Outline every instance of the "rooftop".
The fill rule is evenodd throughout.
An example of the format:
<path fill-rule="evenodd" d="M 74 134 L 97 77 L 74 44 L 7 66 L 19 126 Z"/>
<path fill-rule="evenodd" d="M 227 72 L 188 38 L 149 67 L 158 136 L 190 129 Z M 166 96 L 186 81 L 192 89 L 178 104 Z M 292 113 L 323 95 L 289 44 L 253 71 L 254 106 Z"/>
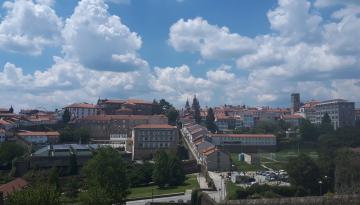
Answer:
<path fill-rule="evenodd" d="M 95 109 L 96 107 L 97 106 L 93 104 L 83 103 L 76 103 L 69 105 L 64 108 L 82 108 Z"/>
<path fill-rule="evenodd" d="M 178 128 L 175 126 L 164 124 L 141 124 L 143 125 L 139 125 L 135 127 L 133 128 L 135 129 L 174 129 Z"/>
<path fill-rule="evenodd" d="M 82 121 L 103 121 L 120 120 L 142 120 L 148 119 L 154 117 L 166 118 L 166 116 L 164 115 L 95 115 L 93 116 L 88 116 L 81 119 L 79 120 Z"/>
<path fill-rule="evenodd" d="M 0 192 L 3 192 L 4 196 L 5 197 L 13 192 L 21 189 L 28 185 L 28 182 L 25 180 L 21 178 L 17 178 L 7 183 L 0 186 Z"/>
<path fill-rule="evenodd" d="M 59 132 L 55 131 L 51 131 L 45 132 L 47 131 L 42 132 L 38 131 L 25 131 L 23 130 L 17 133 L 18 136 L 44 136 L 53 137 L 57 137 L 61 134 Z"/>

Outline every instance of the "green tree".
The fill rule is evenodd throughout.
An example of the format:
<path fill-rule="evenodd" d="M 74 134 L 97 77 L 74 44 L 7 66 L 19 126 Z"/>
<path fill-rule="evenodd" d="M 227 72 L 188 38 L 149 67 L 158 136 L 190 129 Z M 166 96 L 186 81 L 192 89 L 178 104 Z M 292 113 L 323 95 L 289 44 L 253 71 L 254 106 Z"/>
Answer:
<path fill-rule="evenodd" d="M 317 141 L 319 136 L 317 128 L 308 120 L 304 120 L 300 125 L 299 129 L 301 138 L 306 141 Z"/>
<path fill-rule="evenodd" d="M 90 134 L 88 130 L 84 128 L 77 128 L 79 129 L 75 129 L 74 132 L 75 136 L 75 140 L 81 143 L 82 144 L 87 144 L 89 142 L 90 138 Z"/>
<path fill-rule="evenodd" d="M 70 153 L 69 160 L 69 172 L 68 170 L 69 175 L 77 175 L 78 173 L 78 169 L 77 158 L 76 154 L 72 153 L 71 155 Z"/>
<path fill-rule="evenodd" d="M 209 108 L 207 114 L 205 123 L 207 128 L 210 132 L 215 133 L 217 131 L 217 127 L 215 123 L 215 116 L 212 108 Z"/>
<path fill-rule="evenodd" d="M 318 194 L 319 192 L 319 186 L 318 182 L 320 178 L 320 171 L 315 161 L 308 156 L 304 154 L 300 154 L 300 155 L 289 160 L 288 164 L 286 165 L 286 169 L 289 175 L 290 182 L 294 185 L 304 187 L 310 193 L 314 194 Z"/>
<path fill-rule="evenodd" d="M 71 119 L 71 114 L 69 110 L 67 109 L 65 109 L 63 114 L 62 119 L 64 123 L 68 123 Z"/>
<path fill-rule="evenodd" d="M 179 116 L 179 112 L 174 108 L 170 108 L 172 109 L 167 110 L 165 114 L 166 115 L 168 119 L 168 123 L 171 125 L 176 125 L 177 120 Z"/>
<path fill-rule="evenodd" d="M 175 155 L 170 155 L 168 164 L 169 170 L 168 183 L 170 186 L 177 186 L 183 184 L 185 180 L 185 173 L 183 168 L 182 161 L 178 159 Z"/>
<path fill-rule="evenodd" d="M 153 173 L 153 177 L 154 181 L 159 187 L 163 187 L 167 184 L 169 177 L 169 169 L 168 164 L 169 166 L 169 160 L 168 156 L 166 152 L 161 150 L 156 153 L 154 161 L 155 161 Z"/>
<path fill-rule="evenodd" d="M 99 185 L 95 185 L 88 188 L 87 192 L 85 192 L 80 194 L 80 200 L 82 205 L 110 205 L 114 204 L 113 200 L 108 192 L 100 186 Z"/>
<path fill-rule="evenodd" d="M 7 141 L 0 144 L 0 164 L 8 164 L 12 162 L 12 160 L 23 155 L 25 152 L 25 151 L 24 147 L 14 142 Z"/>
<path fill-rule="evenodd" d="M 153 101 L 152 109 L 152 113 L 153 115 L 157 115 L 161 114 L 161 107 L 159 103 L 155 98 Z"/>
<path fill-rule="evenodd" d="M 193 117 L 194 118 L 196 123 L 200 124 L 201 122 L 201 112 L 200 108 L 201 109 L 198 99 L 197 100 L 196 96 L 194 96 L 192 105 Z"/>
<path fill-rule="evenodd" d="M 331 122 L 331 119 L 329 115 L 327 114 L 329 113 L 325 113 L 322 119 L 322 121 L 320 125 L 320 132 L 321 134 L 332 133 L 334 130 L 334 128 Z"/>
<path fill-rule="evenodd" d="M 59 190 L 60 186 L 59 181 L 59 173 L 58 168 L 54 166 L 51 170 L 48 178 L 48 182 L 49 184 L 54 186 L 57 189 L 55 190 Z"/>
<path fill-rule="evenodd" d="M 91 160 L 87 162 L 83 169 L 87 184 L 88 188 L 87 197 L 83 195 L 83 198 L 91 199 L 93 193 L 100 190 L 101 197 L 106 197 L 110 203 L 124 203 L 126 197 L 129 193 L 129 179 L 128 174 L 126 168 L 126 164 L 123 160 L 119 153 L 115 149 L 108 147 L 98 149 L 96 153 Z M 90 203 L 84 203 L 87 204 L 92 204 Z"/>
<path fill-rule="evenodd" d="M 177 148 L 176 152 L 176 156 L 181 160 L 185 160 L 189 159 L 189 155 L 188 151 L 185 147 L 185 146 L 182 145 L 178 145 Z"/>
<path fill-rule="evenodd" d="M 60 205 L 60 193 L 56 191 L 55 187 L 52 186 L 47 184 L 37 184 L 35 185 L 22 190 L 13 192 L 11 195 L 7 196 L 7 198 L 5 204 L 8 205 Z"/>

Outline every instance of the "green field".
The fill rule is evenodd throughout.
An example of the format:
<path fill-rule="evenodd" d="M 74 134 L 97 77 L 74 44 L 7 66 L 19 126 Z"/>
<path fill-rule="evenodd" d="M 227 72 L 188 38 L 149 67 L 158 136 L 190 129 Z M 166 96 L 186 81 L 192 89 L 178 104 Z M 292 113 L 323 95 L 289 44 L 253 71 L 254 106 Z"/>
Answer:
<path fill-rule="evenodd" d="M 243 171 L 247 172 L 248 171 L 252 171 L 265 170 L 264 168 L 259 165 L 251 165 L 245 162 L 239 161 L 238 156 L 238 154 L 232 153 L 231 155 L 231 159 L 235 166 L 237 167 L 238 171 Z"/>
<path fill-rule="evenodd" d="M 285 169 L 285 166 L 287 162 L 288 162 L 290 158 L 298 156 L 300 153 L 304 153 L 311 157 L 311 158 L 316 159 L 318 158 L 318 155 L 315 149 L 302 149 L 298 152 L 297 148 L 296 150 L 292 149 L 288 149 L 273 153 L 260 153 L 259 155 L 261 164 L 266 166 L 272 169 L 277 170 Z M 252 165 L 248 164 L 245 162 L 240 162 L 238 158 L 238 154 L 236 153 L 231 153 L 231 158 L 234 164 L 238 169 L 240 171 L 260 171 L 265 170 L 265 168 L 259 165 Z"/>
<path fill-rule="evenodd" d="M 229 200 L 233 200 L 237 199 L 237 192 L 236 194 L 237 187 L 233 182 L 229 181 L 226 182 L 227 197 Z"/>
<path fill-rule="evenodd" d="M 187 175 L 187 178 L 184 184 L 180 186 L 172 187 L 160 188 L 156 185 L 132 188 L 130 189 L 131 193 L 128 197 L 128 199 L 130 199 L 142 197 L 152 197 L 152 191 L 154 195 L 170 194 L 175 193 L 185 192 L 185 190 L 189 190 L 189 189 L 193 190 L 199 188 L 199 186 L 195 175 Z"/>

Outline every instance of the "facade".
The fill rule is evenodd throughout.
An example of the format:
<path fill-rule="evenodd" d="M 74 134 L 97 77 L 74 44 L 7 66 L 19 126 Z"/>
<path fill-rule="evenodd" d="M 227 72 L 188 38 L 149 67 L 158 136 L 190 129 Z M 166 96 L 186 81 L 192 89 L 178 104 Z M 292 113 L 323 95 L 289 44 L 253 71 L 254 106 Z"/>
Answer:
<path fill-rule="evenodd" d="M 355 119 L 356 121 L 360 121 L 360 109 L 355 109 Z"/>
<path fill-rule="evenodd" d="M 95 116 L 89 116 L 77 121 L 78 126 L 83 127 L 89 130 L 91 140 L 96 141 L 121 141 L 121 139 L 127 139 L 131 138 L 132 134 L 132 129 L 138 125 L 147 124 L 163 124 L 167 125 L 168 121 L 167 117 L 164 115 L 97 115 Z"/>
<path fill-rule="evenodd" d="M 64 109 L 68 110 L 71 114 L 72 117 L 76 119 L 81 119 L 88 116 L 92 116 L 97 115 L 97 111 L 98 109 L 96 106 L 96 105 L 85 103 L 75 103 L 65 107 Z"/>
<path fill-rule="evenodd" d="M 291 114 L 293 114 L 299 111 L 300 107 L 300 94 L 298 93 L 292 93 L 291 96 Z"/>
<path fill-rule="evenodd" d="M 336 100 L 332 100 L 324 101 L 315 105 L 315 116 L 312 122 L 312 123 L 317 124 L 321 124 L 323 116 L 327 113 L 330 117 L 335 130 L 341 127 L 352 126 L 355 124 L 355 103 L 353 102 L 349 102 L 345 100 L 341 99 L 334 99 Z"/>
<path fill-rule="evenodd" d="M 97 104 L 98 106 L 101 110 L 102 114 L 111 115 L 127 114 L 130 115 L 152 115 L 153 111 L 153 106 L 155 105 L 151 102 L 147 102 L 143 100 L 131 99 L 125 100 L 103 99 L 99 99 Z"/>
<path fill-rule="evenodd" d="M 209 136 L 213 144 L 222 148 L 227 151 L 236 153 L 247 152 L 252 153 L 256 152 L 273 151 L 276 149 L 276 139 L 275 135 L 269 134 L 210 134 Z"/>
<path fill-rule="evenodd" d="M 292 127 L 299 127 L 304 119 L 304 117 L 300 115 L 285 115 L 283 116 L 282 117 L 282 118 L 285 122 L 286 123 L 290 125 Z"/>
<path fill-rule="evenodd" d="M 302 106 L 297 114 L 299 114 L 303 116 L 305 118 L 311 122 L 317 121 L 316 120 L 316 113 L 315 106 L 321 102 L 313 100 L 308 102 L 307 102 Z"/>
<path fill-rule="evenodd" d="M 133 143 L 132 152 L 132 159 L 135 160 L 147 159 L 151 159 L 156 152 L 160 150 L 164 150 L 169 152 L 172 151 L 176 151 L 179 140 L 178 130 L 176 126 L 173 126 L 165 124 L 147 124 L 143 125 L 140 125 L 133 128 L 132 133 L 132 139 Z"/>
<path fill-rule="evenodd" d="M 209 172 L 210 171 L 230 171 L 231 169 L 231 160 L 229 154 L 222 150 L 216 147 L 212 147 L 208 149 L 203 151 L 203 155 L 206 166 Z"/>
<path fill-rule="evenodd" d="M 31 131 L 22 131 L 16 134 L 17 136 L 18 137 L 24 140 L 29 143 L 45 144 L 46 143 L 57 143 L 59 139 L 60 134 L 56 131 L 47 132 Z"/>

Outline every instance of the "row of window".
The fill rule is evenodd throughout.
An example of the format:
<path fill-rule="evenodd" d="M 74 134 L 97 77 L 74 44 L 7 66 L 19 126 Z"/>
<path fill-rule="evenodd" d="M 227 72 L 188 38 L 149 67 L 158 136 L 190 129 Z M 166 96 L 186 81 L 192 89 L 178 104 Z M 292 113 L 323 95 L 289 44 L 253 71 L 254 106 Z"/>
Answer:
<path fill-rule="evenodd" d="M 151 137 L 145 136 L 141 136 L 136 138 L 140 141 L 173 141 L 174 139 L 174 137 L 172 136 L 155 136 Z"/>
<path fill-rule="evenodd" d="M 161 148 L 166 148 L 170 147 L 170 143 L 162 143 L 164 142 L 159 143 L 151 142 L 153 143 L 149 142 L 151 143 L 139 143 L 139 146 L 137 147 L 142 148 L 154 148 L 152 149 Z"/>
<path fill-rule="evenodd" d="M 152 135 L 150 134 L 157 135 L 168 135 L 173 134 L 173 131 L 149 131 L 151 130 L 146 131 L 142 130 L 144 131 L 139 131 L 139 134 L 142 135 Z"/>

